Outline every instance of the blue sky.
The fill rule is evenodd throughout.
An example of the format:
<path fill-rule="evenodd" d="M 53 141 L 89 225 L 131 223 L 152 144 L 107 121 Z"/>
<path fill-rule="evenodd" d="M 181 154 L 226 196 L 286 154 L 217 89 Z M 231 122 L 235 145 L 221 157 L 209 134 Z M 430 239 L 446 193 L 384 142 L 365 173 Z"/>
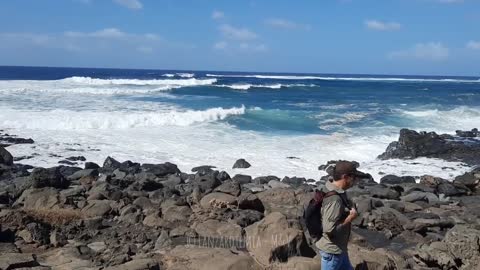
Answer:
<path fill-rule="evenodd" d="M 480 0 L 297 0 L 114 0 L 2 0 L 0 4 L 0 65 L 70 66 L 79 67 L 151 68 L 162 69 L 256 71 L 334 73 L 464 75 L 480 76 Z"/>

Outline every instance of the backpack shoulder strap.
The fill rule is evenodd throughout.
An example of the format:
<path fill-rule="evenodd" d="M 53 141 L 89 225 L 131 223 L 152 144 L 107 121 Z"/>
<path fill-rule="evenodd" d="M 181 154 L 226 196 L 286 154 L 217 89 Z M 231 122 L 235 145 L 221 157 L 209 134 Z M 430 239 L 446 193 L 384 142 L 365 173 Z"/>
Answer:
<path fill-rule="evenodd" d="M 325 192 L 324 198 L 330 197 L 331 196 L 338 195 L 340 198 L 345 207 L 348 207 L 346 208 L 351 209 L 351 207 L 349 203 L 348 204 L 348 200 L 344 194 L 339 194 L 338 192 L 334 191 L 330 191 L 326 193 Z"/>

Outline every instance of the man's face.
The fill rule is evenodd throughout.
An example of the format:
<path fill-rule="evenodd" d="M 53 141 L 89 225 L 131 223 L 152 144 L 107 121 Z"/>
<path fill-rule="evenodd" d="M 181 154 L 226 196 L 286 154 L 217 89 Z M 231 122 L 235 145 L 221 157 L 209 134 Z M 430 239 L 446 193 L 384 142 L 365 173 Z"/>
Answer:
<path fill-rule="evenodd" d="M 346 189 L 353 187 L 354 184 L 356 183 L 357 179 L 355 175 L 349 175 L 345 177 L 346 183 Z"/>

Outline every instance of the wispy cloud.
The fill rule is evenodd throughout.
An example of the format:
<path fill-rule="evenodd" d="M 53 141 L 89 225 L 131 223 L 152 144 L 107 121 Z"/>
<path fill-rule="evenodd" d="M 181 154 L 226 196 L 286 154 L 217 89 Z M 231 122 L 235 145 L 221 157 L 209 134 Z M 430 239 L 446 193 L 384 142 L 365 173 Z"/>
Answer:
<path fill-rule="evenodd" d="M 116 47 L 131 48 L 143 53 L 152 52 L 154 48 L 164 45 L 164 40 L 158 35 L 151 33 L 142 34 L 134 33 L 128 33 L 116 28 L 107 28 L 89 32 L 71 31 L 67 31 L 63 33 L 48 34 L 26 33 L 0 33 L 0 43 L 11 46 L 18 44 L 27 45 L 46 48 L 59 49 L 75 52 L 93 50 L 101 50 Z"/>
<path fill-rule="evenodd" d="M 76 38 L 86 37 L 105 38 L 123 38 L 127 36 L 128 36 L 128 34 L 116 28 L 106 28 L 104 29 L 93 32 L 82 32 L 68 31 L 63 34 L 67 37 Z"/>
<path fill-rule="evenodd" d="M 372 30 L 383 31 L 387 31 L 398 30 L 402 28 L 402 26 L 400 23 L 394 22 L 384 22 L 376 20 L 366 20 L 364 23 L 367 28 Z"/>
<path fill-rule="evenodd" d="M 287 30 L 310 30 L 311 26 L 307 24 L 302 24 L 291 21 L 285 19 L 277 18 L 272 18 L 265 20 L 265 24 L 271 27 Z"/>
<path fill-rule="evenodd" d="M 253 32 L 246 28 L 239 28 L 232 26 L 228 24 L 222 24 L 219 29 L 220 29 L 221 33 L 228 39 L 243 41 L 247 41 L 256 39 L 258 36 L 257 34 Z"/>
<path fill-rule="evenodd" d="M 469 41 L 466 45 L 467 48 L 476 50 L 480 50 L 480 41 Z"/>
<path fill-rule="evenodd" d="M 395 51 L 388 54 L 389 59 L 412 59 L 432 61 L 442 61 L 448 59 L 449 55 L 449 49 L 439 42 L 430 42 L 426 43 L 420 43 L 415 45 L 411 48 L 405 50 Z"/>
<path fill-rule="evenodd" d="M 143 8 L 143 4 L 139 1 L 141 0 L 112 0 L 116 3 L 127 8 L 135 10 L 141 9 Z"/>
<path fill-rule="evenodd" d="M 217 20 L 224 19 L 225 17 L 225 16 L 224 12 L 218 10 L 214 10 L 212 13 L 211 17 L 213 18 L 211 19 Z"/>

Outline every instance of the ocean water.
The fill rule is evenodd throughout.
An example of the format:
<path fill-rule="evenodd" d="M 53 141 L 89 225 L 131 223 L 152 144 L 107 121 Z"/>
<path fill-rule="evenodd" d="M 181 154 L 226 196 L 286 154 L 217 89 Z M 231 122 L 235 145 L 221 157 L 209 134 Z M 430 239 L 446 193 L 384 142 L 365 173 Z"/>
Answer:
<path fill-rule="evenodd" d="M 8 148 L 14 156 L 35 156 L 20 162 L 37 166 L 54 166 L 65 157 L 83 155 L 90 161 L 101 163 L 109 155 L 121 161 L 129 159 L 138 162 L 174 162 L 185 172 L 198 165 L 213 165 L 232 174 L 299 176 L 317 179 L 323 174 L 316 168 L 329 160 L 338 159 L 355 160 L 361 163 L 360 169 L 370 173 L 379 181 L 382 173 L 417 176 L 427 174 L 449 178 L 467 171 L 468 167 L 459 163 L 423 158 L 405 161 L 398 160 L 382 161 L 376 159 L 385 149 L 390 142 L 396 140 L 401 128 L 451 133 L 458 129 L 469 130 L 480 125 L 480 79 L 475 77 L 441 77 L 366 75 L 243 73 L 237 72 L 55 68 L 24 67 L 0 67 L 0 128 L 9 133 L 32 138 L 37 142 L 33 145 L 16 145 Z M 248 169 L 231 169 L 237 158 L 244 158 L 253 165 Z"/>

